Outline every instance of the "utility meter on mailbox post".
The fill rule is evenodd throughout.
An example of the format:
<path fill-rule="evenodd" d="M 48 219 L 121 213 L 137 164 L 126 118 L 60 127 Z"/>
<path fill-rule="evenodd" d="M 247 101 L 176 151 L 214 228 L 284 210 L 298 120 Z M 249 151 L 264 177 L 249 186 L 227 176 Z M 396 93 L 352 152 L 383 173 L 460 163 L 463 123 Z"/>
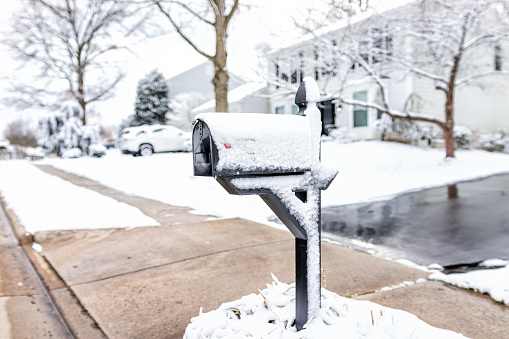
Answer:
<path fill-rule="evenodd" d="M 321 250 L 320 209 L 321 191 L 328 187 L 337 174 L 337 170 L 324 168 L 320 163 L 320 148 L 321 126 L 320 112 L 316 106 L 320 98 L 317 84 L 312 78 L 306 77 L 297 92 L 295 102 L 299 108 L 299 115 L 280 115 L 249 113 L 207 113 L 198 115 L 193 124 L 193 148 L 194 176 L 213 176 L 230 194 L 241 195 L 259 195 L 292 233 L 296 240 L 296 329 L 301 330 L 306 322 L 317 314 L 320 308 L 321 289 Z"/>

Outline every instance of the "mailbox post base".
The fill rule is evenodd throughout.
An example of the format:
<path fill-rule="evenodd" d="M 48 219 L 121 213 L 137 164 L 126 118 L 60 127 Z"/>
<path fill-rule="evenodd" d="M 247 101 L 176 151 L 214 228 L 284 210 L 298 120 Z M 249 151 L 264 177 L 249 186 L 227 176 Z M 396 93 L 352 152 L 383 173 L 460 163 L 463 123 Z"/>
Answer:
<path fill-rule="evenodd" d="M 296 238 L 295 237 L 296 276 L 296 323 L 297 331 L 302 330 L 304 325 L 308 322 L 308 294 L 307 259 L 308 255 L 307 246 L 307 240 Z"/>

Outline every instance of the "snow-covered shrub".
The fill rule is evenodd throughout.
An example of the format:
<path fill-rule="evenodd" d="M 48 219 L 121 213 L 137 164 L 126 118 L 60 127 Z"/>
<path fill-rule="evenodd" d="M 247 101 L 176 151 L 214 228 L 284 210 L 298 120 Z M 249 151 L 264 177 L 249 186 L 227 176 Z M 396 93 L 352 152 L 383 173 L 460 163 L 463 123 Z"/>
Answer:
<path fill-rule="evenodd" d="M 72 149 L 64 150 L 62 153 L 62 158 L 77 158 L 81 157 L 82 153 L 81 149 L 77 148 L 70 148 Z"/>
<path fill-rule="evenodd" d="M 349 129 L 345 127 L 340 127 L 342 128 L 337 128 L 330 131 L 328 136 L 322 136 L 322 141 L 334 141 L 338 143 L 350 143 L 354 141 L 355 139 L 355 135 L 349 131 Z"/>
<path fill-rule="evenodd" d="M 72 102 L 68 102 L 63 104 L 60 110 L 47 117 L 40 120 L 39 125 L 39 136 L 38 143 L 44 148 L 46 152 L 50 153 L 54 152 L 61 156 L 65 150 L 79 147 L 79 142 L 81 138 L 82 130 L 82 124 L 81 119 L 83 112 L 81 108 L 76 104 Z"/>
<path fill-rule="evenodd" d="M 67 102 L 62 105 L 60 110 L 44 118 L 39 121 L 39 137 L 38 142 L 47 153 L 56 153 L 60 156 L 63 156 L 64 152 L 74 148 L 78 148 L 86 153 L 88 146 L 93 143 L 97 143 L 99 139 L 98 128 L 95 126 L 83 126 L 82 122 L 83 110 L 77 103 L 71 102 Z M 73 154 L 77 154 L 75 151 Z"/>
<path fill-rule="evenodd" d="M 424 139 L 432 139 L 436 134 L 432 126 L 425 126 L 416 122 L 397 119 L 392 119 L 388 114 L 383 114 L 381 118 L 375 124 L 376 131 L 380 136 L 382 140 L 391 139 L 398 139 L 415 144 Z"/>
<path fill-rule="evenodd" d="M 80 148 L 83 150 L 84 154 L 90 154 L 90 152 L 89 147 L 94 144 L 98 144 L 100 139 L 99 132 L 99 126 L 95 125 L 87 125 L 82 127 L 82 135 L 80 141 Z"/>
<path fill-rule="evenodd" d="M 97 143 L 93 144 L 91 144 L 88 148 L 88 154 L 89 156 L 100 157 L 104 156 L 106 153 L 106 148 L 104 145 Z"/>
<path fill-rule="evenodd" d="M 472 142 L 472 132 L 468 127 L 462 126 L 454 126 L 453 131 L 453 136 L 456 143 L 457 148 L 464 148 L 469 146 Z"/>
<path fill-rule="evenodd" d="M 480 139 L 480 144 L 482 149 L 492 152 L 500 152 L 509 153 L 509 133 L 503 130 L 500 130 L 492 134 L 482 135 Z"/>

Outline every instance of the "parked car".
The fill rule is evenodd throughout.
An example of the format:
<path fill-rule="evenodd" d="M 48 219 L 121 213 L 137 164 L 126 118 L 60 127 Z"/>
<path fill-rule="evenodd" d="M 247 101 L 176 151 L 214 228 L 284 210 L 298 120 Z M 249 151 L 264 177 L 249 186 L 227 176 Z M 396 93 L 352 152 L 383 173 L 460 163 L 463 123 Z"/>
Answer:
<path fill-rule="evenodd" d="M 120 143 L 120 148 L 123 154 L 131 154 L 135 156 L 139 155 L 143 156 L 147 156 L 157 152 L 184 151 L 191 151 L 191 133 L 183 131 L 173 126 L 165 125 L 143 125 L 141 126 L 125 128 L 123 132 Z"/>

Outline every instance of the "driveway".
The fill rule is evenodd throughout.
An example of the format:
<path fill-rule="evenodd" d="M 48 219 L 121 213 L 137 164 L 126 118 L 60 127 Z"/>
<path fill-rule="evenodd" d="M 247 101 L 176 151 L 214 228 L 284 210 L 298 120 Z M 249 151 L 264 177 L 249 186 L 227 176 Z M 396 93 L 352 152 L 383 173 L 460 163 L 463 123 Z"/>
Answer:
<path fill-rule="evenodd" d="M 454 186 L 431 189 L 402 195 L 394 199 L 387 201 L 349 205 L 323 209 L 322 214 L 322 229 L 325 237 L 333 238 L 343 244 L 393 259 L 404 258 L 423 265 L 438 263 L 444 266 L 476 262 L 491 258 L 509 259 L 509 183 L 509 175 L 500 175 L 477 181 L 460 183 Z M 457 196 L 450 197 L 456 189 Z"/>

